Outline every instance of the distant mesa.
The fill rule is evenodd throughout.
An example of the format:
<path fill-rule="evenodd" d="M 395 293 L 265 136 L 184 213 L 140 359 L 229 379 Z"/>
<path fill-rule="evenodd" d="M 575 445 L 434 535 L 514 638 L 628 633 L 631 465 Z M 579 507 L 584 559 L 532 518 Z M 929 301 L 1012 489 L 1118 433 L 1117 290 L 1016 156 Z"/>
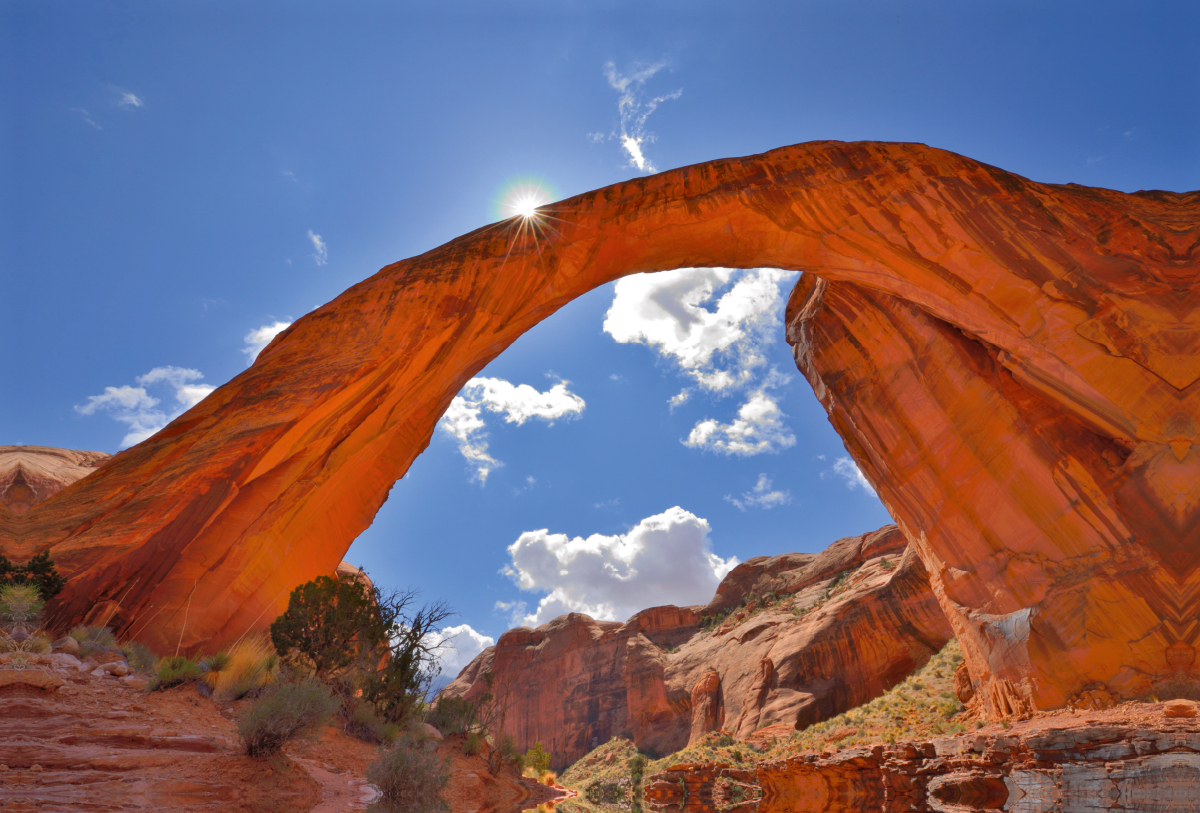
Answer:
<path fill-rule="evenodd" d="M 771 267 L 804 271 L 789 304 L 787 330 L 799 364 L 854 458 L 922 560 L 985 705 L 996 715 L 1059 707 L 1098 686 L 1118 698 L 1200 695 L 1200 447 L 1200 193 L 1120 192 L 1069 185 L 1040 184 L 958 155 L 916 144 L 813 142 L 638 178 L 543 207 L 537 217 L 494 223 L 414 258 L 387 267 L 281 332 L 250 367 L 162 430 L 41 503 L 0 514 L 0 550 L 18 560 L 48 548 L 71 581 L 50 609 L 64 622 L 95 618 L 99 607 L 121 631 L 144 625 L 152 645 L 198 651 L 219 647 L 280 613 L 292 586 L 332 570 L 428 441 L 438 419 L 463 384 L 527 330 L 585 291 L 628 274 L 692 266 Z"/>

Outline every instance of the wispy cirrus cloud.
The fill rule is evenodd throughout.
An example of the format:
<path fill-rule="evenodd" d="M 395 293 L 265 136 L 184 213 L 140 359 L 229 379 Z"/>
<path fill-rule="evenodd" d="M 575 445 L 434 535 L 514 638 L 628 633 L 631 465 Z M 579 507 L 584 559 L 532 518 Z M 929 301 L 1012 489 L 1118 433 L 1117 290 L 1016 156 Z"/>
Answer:
<path fill-rule="evenodd" d="M 143 107 L 145 103 L 143 99 L 134 93 L 118 86 L 110 85 L 109 90 L 115 94 L 114 104 L 118 107 L 126 109 L 134 109 Z"/>
<path fill-rule="evenodd" d="M 824 470 L 819 474 L 823 480 L 831 474 L 841 478 L 845 483 L 846 487 L 851 490 L 860 489 L 865 493 L 876 496 L 876 491 L 853 460 L 847 456 L 836 458 L 831 470 Z M 824 455 L 819 457 L 824 461 Z"/>
<path fill-rule="evenodd" d="M 89 396 L 86 403 L 74 407 L 78 414 L 88 416 L 103 412 L 129 428 L 121 443 L 120 449 L 134 445 L 152 436 L 185 411 L 200 402 L 216 388 L 210 385 L 198 383 L 204 375 L 195 369 L 166 366 L 155 368 L 134 380 L 138 386 L 124 385 L 117 387 L 109 386 L 99 395 Z M 162 400 L 148 393 L 149 388 L 165 389 L 173 392 L 176 408 L 169 413 L 162 405 Z"/>
<path fill-rule="evenodd" d="M 307 232 L 307 236 L 312 245 L 314 250 L 312 256 L 317 266 L 323 266 L 327 264 L 328 258 L 328 249 L 325 241 L 320 234 L 314 233 L 310 228 Z"/>
<path fill-rule="evenodd" d="M 586 407 L 584 399 L 568 391 L 569 382 L 561 380 L 544 393 L 527 384 L 515 385 L 500 378 L 472 378 L 454 399 L 439 423 L 442 429 L 457 440 L 460 452 L 475 470 L 474 479 L 484 484 L 491 471 L 503 464 L 489 454 L 485 419 L 481 416 L 485 410 L 504 416 L 506 422 L 521 425 L 532 418 L 552 423 L 557 420 L 577 417 Z"/>
<path fill-rule="evenodd" d="M 619 130 L 611 134 L 609 138 L 617 137 L 629 158 L 630 166 L 647 173 L 657 172 L 657 168 L 645 154 L 645 146 L 656 141 L 655 135 L 646 129 L 647 120 L 664 101 L 680 98 L 683 89 L 644 100 L 642 91 L 647 81 L 668 65 L 666 59 L 652 64 L 636 63 L 629 75 L 618 72 L 613 62 L 606 63 L 602 70 L 611 87 L 618 91 Z M 587 138 L 594 143 L 604 140 L 602 133 L 589 133 Z"/>
<path fill-rule="evenodd" d="M 82 117 L 85 123 L 97 130 L 103 130 L 103 127 L 92 119 L 88 110 L 81 108 L 70 108 L 71 111 L 79 113 Z"/>

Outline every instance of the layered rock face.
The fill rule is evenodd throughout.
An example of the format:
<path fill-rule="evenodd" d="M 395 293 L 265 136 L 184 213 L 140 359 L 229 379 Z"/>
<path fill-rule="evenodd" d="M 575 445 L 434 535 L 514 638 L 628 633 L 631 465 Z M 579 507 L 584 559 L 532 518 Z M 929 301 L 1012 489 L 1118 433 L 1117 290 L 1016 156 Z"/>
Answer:
<path fill-rule="evenodd" d="M 1101 683 L 1119 696 L 1195 692 L 1200 608 L 1200 386 L 1199 194 L 1118 192 L 1034 183 L 992 167 L 923 145 L 823 142 L 702 164 L 618 184 L 543 208 L 540 216 L 497 223 L 385 269 L 299 320 L 271 343 L 251 367 L 151 438 L 25 513 L 0 515 L 0 550 L 18 561 L 47 548 L 71 581 L 51 609 L 65 622 L 81 620 L 101 606 L 123 632 L 141 625 L 151 645 L 210 650 L 266 623 L 283 608 L 292 586 L 331 570 L 429 439 L 438 419 L 462 385 L 522 333 L 576 296 L 626 274 L 691 266 L 772 267 L 807 271 L 793 299 L 789 328 L 798 360 L 855 458 L 919 552 L 960 638 L 979 691 L 997 713 L 1063 705 L 1072 695 Z"/>
<path fill-rule="evenodd" d="M 923 557 L 984 701 L 995 716 L 1064 706 L 1075 694 L 1100 687 L 1122 698 L 1200 694 L 1198 605 L 1200 593 L 1200 455 L 1200 293 L 1196 250 L 1199 196 L 1038 187 L 1017 178 L 999 179 L 994 196 L 978 202 L 969 217 L 954 217 L 928 199 L 900 203 L 872 216 L 919 250 L 923 258 L 882 253 L 847 274 L 804 275 L 789 303 L 788 334 L 797 359 L 857 462 Z"/>
<path fill-rule="evenodd" d="M 106 453 L 81 451 L 35 446 L 0 446 L 0 512 L 6 511 L 13 515 L 19 515 L 91 473 L 112 456 Z"/>
<path fill-rule="evenodd" d="M 894 525 L 871 534 L 839 540 L 822 553 L 759 557 L 741 564 L 723 580 L 713 601 L 705 607 L 659 607 L 640 612 L 624 623 L 597 621 L 580 613 L 562 616 L 541 627 L 512 629 L 470 663 L 442 694 L 477 699 L 488 689 L 484 676 L 491 672 L 493 693 L 506 696 L 508 710 L 504 728 L 524 751 L 538 741 L 552 754 L 556 768 L 570 764 L 615 735 L 628 737 L 641 749 L 661 754 L 673 752 L 721 727 L 744 737 L 772 723 L 800 728 L 868 701 L 899 682 L 945 644 L 952 633 L 929 587 L 923 567 Z M 720 622 L 702 628 L 700 620 L 733 611 Z"/>

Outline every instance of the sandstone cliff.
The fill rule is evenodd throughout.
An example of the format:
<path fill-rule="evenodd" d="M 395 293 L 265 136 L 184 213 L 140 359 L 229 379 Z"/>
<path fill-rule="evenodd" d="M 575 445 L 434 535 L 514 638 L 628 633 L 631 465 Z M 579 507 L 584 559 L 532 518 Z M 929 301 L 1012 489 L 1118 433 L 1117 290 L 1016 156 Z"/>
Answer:
<path fill-rule="evenodd" d="M 35 446 L 0 446 L 0 512 L 6 510 L 13 515 L 19 515 L 91 473 L 111 457 L 108 453 L 81 451 Z"/>
<path fill-rule="evenodd" d="M 468 665 L 442 694 L 477 699 L 486 689 L 485 674 L 491 672 L 496 693 L 507 692 L 508 712 L 505 728 L 523 751 L 538 741 L 552 754 L 556 768 L 569 764 L 614 735 L 629 737 L 639 748 L 663 755 L 722 727 L 742 737 L 775 722 L 799 728 L 863 703 L 900 681 L 946 643 L 952 633 L 930 590 L 924 569 L 894 525 L 870 534 L 839 540 L 821 553 L 751 558 L 728 575 L 707 607 L 659 607 L 639 612 L 624 623 L 597 621 L 580 613 L 562 616 L 536 629 L 520 628 L 509 631 Z M 701 620 L 715 618 L 720 621 L 702 626 Z"/>
<path fill-rule="evenodd" d="M 193 651 L 217 647 L 276 616 L 292 586 L 331 570 L 429 439 L 439 417 L 464 383 L 526 330 L 578 295 L 626 274 L 691 266 L 772 267 L 807 271 L 792 301 L 788 325 L 798 361 L 850 451 L 920 555 L 960 640 L 973 678 L 994 714 L 1055 707 L 1101 683 L 1120 697 L 1200 693 L 1200 639 L 1200 383 L 1200 193 L 1136 193 L 1039 184 L 960 156 L 921 145 L 823 142 L 709 162 L 619 184 L 544 207 L 538 216 L 494 224 L 383 270 L 291 325 L 242 373 L 158 433 L 24 514 L 0 514 L 0 551 L 17 560 L 47 549 L 71 580 L 51 610 L 67 622 L 108 614 L 122 631 L 153 617 L 150 644 Z"/>

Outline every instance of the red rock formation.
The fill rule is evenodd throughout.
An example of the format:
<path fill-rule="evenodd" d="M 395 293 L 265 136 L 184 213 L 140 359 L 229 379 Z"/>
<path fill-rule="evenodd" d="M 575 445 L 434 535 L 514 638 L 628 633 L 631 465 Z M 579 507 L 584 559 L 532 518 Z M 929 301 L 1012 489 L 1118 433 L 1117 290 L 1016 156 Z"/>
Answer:
<path fill-rule="evenodd" d="M 626 274 L 688 266 L 775 267 L 808 271 L 793 298 L 789 328 L 799 361 L 858 463 L 919 550 L 964 648 L 972 674 L 996 712 L 1059 706 L 1098 682 L 1121 696 L 1197 690 L 1200 582 L 1200 289 L 1196 288 L 1200 193 L 1123 193 L 1034 183 L 995 168 L 922 145 L 825 142 L 713 162 L 633 180 L 545 207 L 537 218 L 496 223 L 376 274 L 300 320 L 273 341 L 251 367 L 144 443 L 121 453 L 96 473 L 20 515 L 0 517 L 0 550 L 17 560 L 47 548 L 72 579 L 54 607 L 62 621 L 80 619 L 97 606 L 117 607 L 113 622 L 163 647 L 211 648 L 267 623 L 295 584 L 331 570 L 429 439 L 438 418 L 464 383 L 527 329 L 585 291 Z"/>
<path fill-rule="evenodd" d="M 680 764 L 644 780 L 644 796 L 652 813 L 926 813 L 930 811 L 1009 811 L 1193 810 L 1200 779 L 1200 726 L 1194 717 L 1174 717 L 1158 704 L 1094 715 L 1086 720 L 1069 715 L 1044 717 L 1006 731 L 990 730 L 939 738 L 849 749 L 839 753 L 807 754 L 736 769 L 721 763 Z M 729 789 L 735 785 L 740 792 L 732 799 Z"/>
<path fill-rule="evenodd" d="M 541 627 L 510 630 L 466 667 L 442 693 L 476 699 L 488 688 L 483 675 L 493 674 L 493 693 L 508 694 L 505 727 L 522 751 L 539 741 L 552 754 L 556 768 L 571 763 L 616 734 L 629 738 L 640 748 L 657 753 L 672 753 L 731 720 L 742 737 L 763 726 L 782 723 L 796 729 L 862 704 L 899 682 L 947 642 L 951 631 L 930 590 L 922 566 L 894 525 L 871 534 L 840 540 L 821 553 L 749 559 L 728 575 L 707 608 L 660 607 L 638 613 L 624 624 L 596 621 L 579 613 L 562 616 Z M 739 606 L 752 588 L 759 597 L 773 593 L 783 598 L 753 612 Z M 711 629 L 700 628 L 699 619 L 732 609 L 734 613 Z"/>
<path fill-rule="evenodd" d="M 4 517 L 4 510 L 19 515 L 91 473 L 112 456 L 106 453 L 80 451 L 34 446 L 0 446 L 0 522 Z"/>

